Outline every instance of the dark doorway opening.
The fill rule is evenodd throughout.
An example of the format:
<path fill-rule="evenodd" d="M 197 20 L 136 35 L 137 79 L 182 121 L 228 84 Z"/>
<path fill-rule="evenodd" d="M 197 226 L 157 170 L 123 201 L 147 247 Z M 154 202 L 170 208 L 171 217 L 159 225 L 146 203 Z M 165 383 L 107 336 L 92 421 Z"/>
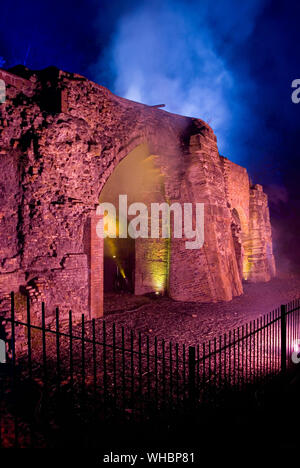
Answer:
<path fill-rule="evenodd" d="M 128 237 L 127 239 L 115 238 L 117 239 L 106 238 L 104 242 L 104 293 L 110 293 L 114 292 L 119 293 L 123 292 L 130 293 L 134 293 L 135 267 L 135 240 Z"/>

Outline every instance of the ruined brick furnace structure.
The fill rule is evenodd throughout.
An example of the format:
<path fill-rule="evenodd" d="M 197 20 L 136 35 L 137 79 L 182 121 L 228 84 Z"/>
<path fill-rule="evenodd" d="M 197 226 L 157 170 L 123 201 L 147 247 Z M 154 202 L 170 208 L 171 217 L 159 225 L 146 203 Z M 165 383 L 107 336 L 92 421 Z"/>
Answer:
<path fill-rule="evenodd" d="M 6 102 L 0 105 L 0 308 L 6 309 L 10 290 L 16 291 L 17 305 L 28 295 L 38 302 L 45 300 L 47 316 L 52 314 L 57 305 L 64 311 L 71 309 L 76 313 L 86 313 L 87 318 L 102 316 L 103 310 L 104 258 L 104 241 L 96 235 L 96 208 L 105 186 L 123 160 L 134 158 L 135 152 L 140 149 L 138 158 L 154 162 L 159 188 L 153 189 L 155 200 L 173 202 L 203 202 L 205 206 L 205 240 L 203 248 L 196 250 L 185 250 L 185 239 L 158 240 L 140 239 L 135 240 L 134 271 L 134 290 L 137 295 L 158 291 L 180 301 L 211 301 L 230 300 L 243 292 L 242 280 L 256 282 L 270 280 L 275 271 L 267 196 L 260 185 L 251 185 L 246 169 L 219 155 L 216 138 L 211 128 L 202 120 L 175 115 L 159 109 L 117 97 L 105 88 L 77 75 L 50 68 L 36 73 L 24 67 L 17 67 L 9 71 L 0 70 L 0 78 L 6 82 Z M 151 199 L 150 187 L 140 190 L 140 197 L 145 200 Z M 133 186 L 135 182 L 128 174 L 123 183 Z"/>

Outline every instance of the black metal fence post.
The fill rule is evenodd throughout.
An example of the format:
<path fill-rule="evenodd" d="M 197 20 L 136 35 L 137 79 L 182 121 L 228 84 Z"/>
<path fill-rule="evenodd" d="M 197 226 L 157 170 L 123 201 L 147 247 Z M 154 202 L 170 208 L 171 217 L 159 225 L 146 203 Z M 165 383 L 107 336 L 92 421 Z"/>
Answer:
<path fill-rule="evenodd" d="M 284 373 L 286 370 L 286 305 L 281 305 L 281 371 Z"/>
<path fill-rule="evenodd" d="M 81 375 L 82 381 L 81 380 L 82 393 L 83 400 L 85 396 L 85 389 L 86 391 L 85 384 L 86 384 L 85 379 L 86 370 L 85 367 L 85 318 L 84 314 L 82 314 L 81 327 Z"/>
<path fill-rule="evenodd" d="M 16 385 L 16 358 L 15 353 L 16 349 L 15 336 L 15 299 L 14 292 L 11 292 L 11 342 L 12 364 L 12 383 L 13 395 L 15 399 Z M 14 421 L 14 448 L 18 448 L 18 422 L 17 417 L 15 414 Z"/>
<path fill-rule="evenodd" d="M 60 386 L 61 378 L 60 372 L 61 374 L 60 350 L 60 326 L 59 313 L 59 309 L 57 306 L 56 311 L 56 357 L 57 367 L 56 365 L 57 371 L 56 369 L 57 375 L 57 391 L 59 394 L 60 390 Z"/>
<path fill-rule="evenodd" d="M 28 359 L 28 363 L 29 377 L 30 381 L 32 378 L 32 355 L 31 336 L 31 325 L 30 306 L 30 298 L 31 297 L 27 296 L 27 335 Z"/>
<path fill-rule="evenodd" d="M 191 346 L 189 346 L 188 363 L 188 373 L 189 371 L 188 378 L 188 384 L 189 399 L 193 404 L 195 397 L 195 379 L 196 359 L 196 351 L 195 347 Z"/>
<path fill-rule="evenodd" d="M 13 378 L 15 375 L 15 367 L 16 363 L 15 354 L 15 303 L 14 292 L 11 292 L 11 348 L 12 358 L 12 362 Z"/>
<path fill-rule="evenodd" d="M 70 309 L 69 314 L 69 363 L 70 383 L 71 397 L 72 405 L 73 407 L 74 399 L 74 378 L 73 371 L 74 373 L 73 353 L 73 325 L 72 312 Z"/>

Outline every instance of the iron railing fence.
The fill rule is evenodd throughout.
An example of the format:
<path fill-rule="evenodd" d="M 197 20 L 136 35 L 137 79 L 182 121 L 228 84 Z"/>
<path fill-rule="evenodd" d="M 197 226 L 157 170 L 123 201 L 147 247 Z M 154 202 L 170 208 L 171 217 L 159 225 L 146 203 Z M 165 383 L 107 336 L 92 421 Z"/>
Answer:
<path fill-rule="evenodd" d="M 158 412 L 182 410 L 204 404 L 215 404 L 221 401 L 227 391 L 240 391 L 253 386 L 262 385 L 267 380 L 283 372 L 293 364 L 291 357 L 297 355 L 300 332 L 300 300 L 295 300 L 261 317 L 200 345 L 194 346 L 181 345 L 120 327 L 113 323 L 108 324 L 105 320 L 86 322 L 83 314 L 79 324 L 74 322 L 71 310 L 68 317 L 68 323 L 62 326 L 59 309 L 56 309 L 55 326 L 46 325 L 46 309 L 42 303 L 40 324 L 36 324 L 36 317 L 32 317 L 29 298 L 27 302 L 26 320 L 16 318 L 14 296 L 12 292 L 10 316 L 4 318 L 6 331 L 0 337 L 6 336 L 8 360 L 6 364 L 0 365 L 1 391 L 1 407 L 0 440 L 1 445 L 46 446 L 59 426 L 71 421 L 80 426 L 117 417 L 135 419 L 149 418 Z"/>

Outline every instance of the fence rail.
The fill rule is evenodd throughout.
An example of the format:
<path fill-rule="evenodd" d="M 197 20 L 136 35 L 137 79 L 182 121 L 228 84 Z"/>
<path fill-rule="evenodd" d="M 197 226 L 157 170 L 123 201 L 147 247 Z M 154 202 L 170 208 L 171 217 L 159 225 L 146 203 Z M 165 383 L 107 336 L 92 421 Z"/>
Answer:
<path fill-rule="evenodd" d="M 6 394 L 12 394 L 15 407 L 21 391 L 25 388 L 29 391 L 24 403 L 33 409 L 25 417 L 21 410 L 17 416 L 14 407 L 14 442 L 18 441 L 20 421 L 26 436 L 32 443 L 32 433 L 58 424 L 57 419 L 78 417 L 86 421 L 92 416 L 99 419 L 122 414 L 128 417 L 140 418 L 158 411 L 169 410 L 216 402 L 223 391 L 230 388 L 239 391 L 250 385 L 262 384 L 268 379 L 283 372 L 293 364 L 291 358 L 293 352 L 297 354 L 300 335 L 300 300 L 296 300 L 248 323 L 200 345 L 194 346 L 181 345 L 139 333 L 101 321 L 86 322 L 83 314 L 80 323 L 74 323 L 71 310 L 66 325 L 62 328 L 59 309 L 55 312 L 55 327 L 46 326 L 46 316 L 45 303 L 41 308 L 40 324 L 36 324 L 36 317 L 31 316 L 29 297 L 27 301 L 26 321 L 16 318 L 14 296 L 12 292 L 10 316 L 5 316 L 8 361 L 5 367 L 0 364 L 1 391 L 4 403 Z M 6 440 L 3 420 L 9 420 L 9 411 L 2 405 L 2 423 L 0 427 L 0 443 Z"/>

